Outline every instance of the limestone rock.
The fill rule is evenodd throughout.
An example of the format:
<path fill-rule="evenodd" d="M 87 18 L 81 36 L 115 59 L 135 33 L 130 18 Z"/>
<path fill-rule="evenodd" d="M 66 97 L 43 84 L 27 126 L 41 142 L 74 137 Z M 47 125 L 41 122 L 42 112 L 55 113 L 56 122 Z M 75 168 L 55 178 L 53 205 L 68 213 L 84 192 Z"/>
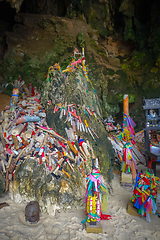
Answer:
<path fill-rule="evenodd" d="M 78 69 L 68 74 L 68 80 L 69 84 L 66 83 L 66 79 L 62 73 L 56 70 L 50 73 L 49 77 L 49 81 L 45 84 L 42 95 L 41 100 L 44 106 L 47 113 L 47 121 L 50 127 L 54 129 L 63 137 L 67 138 L 65 130 L 66 125 L 65 118 L 59 119 L 60 112 L 53 113 L 55 104 L 64 103 L 70 104 L 74 103 L 76 107 L 78 104 L 82 112 L 80 113 L 77 107 L 77 114 L 80 115 L 83 123 L 86 119 L 90 129 L 91 127 L 98 137 L 99 138 L 95 137 L 94 141 L 89 133 L 87 133 L 78 131 L 76 132 L 78 136 L 80 135 L 84 140 L 88 140 L 94 151 L 96 157 L 100 157 L 102 163 L 101 170 L 102 173 L 105 178 L 110 181 L 112 178 L 112 165 L 114 161 L 114 156 L 112 147 L 108 139 L 108 135 L 102 122 L 101 109 L 97 96 L 92 86 L 92 83 L 86 80 L 83 70 Z M 99 119 L 89 118 L 82 109 L 84 106 L 89 107 L 97 113 Z M 49 106 L 48 104 L 49 99 L 53 103 Z"/>
<path fill-rule="evenodd" d="M 60 179 L 56 179 L 45 169 L 45 165 L 43 162 L 40 166 L 38 161 L 34 159 L 28 159 L 19 166 L 14 176 L 14 180 L 10 184 L 9 192 L 11 199 L 17 202 L 24 202 L 37 201 L 39 204 L 42 212 L 46 212 L 51 215 L 55 215 L 56 209 L 62 209 L 64 210 L 69 208 L 80 209 L 84 208 L 83 203 L 84 202 L 85 186 L 84 181 L 80 175 L 77 171 L 71 174 L 71 180 L 64 175 Z"/>

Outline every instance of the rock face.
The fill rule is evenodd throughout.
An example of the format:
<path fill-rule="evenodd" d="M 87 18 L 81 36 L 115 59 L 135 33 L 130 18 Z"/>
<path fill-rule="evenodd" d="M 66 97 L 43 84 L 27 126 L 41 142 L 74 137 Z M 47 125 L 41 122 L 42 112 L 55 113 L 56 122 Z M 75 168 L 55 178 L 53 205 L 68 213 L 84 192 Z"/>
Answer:
<path fill-rule="evenodd" d="M 70 181 L 65 175 L 59 179 L 55 179 L 51 174 L 47 172 L 43 163 L 40 165 L 36 160 L 32 159 L 28 159 L 28 160 L 21 164 L 19 168 L 18 168 L 14 177 L 14 181 L 10 183 L 10 188 L 9 190 L 11 199 L 12 199 L 16 202 L 25 202 L 27 203 L 31 201 L 37 201 L 39 204 L 42 212 L 46 212 L 51 215 L 55 215 L 55 211 L 58 209 L 63 209 L 63 210 L 72 208 L 77 209 L 82 209 L 84 206 L 85 182 L 81 176 L 78 169 L 76 169 L 75 173 L 72 173 L 72 177 Z"/>
<path fill-rule="evenodd" d="M 67 65 L 70 54 L 76 46 L 78 49 L 83 43 L 85 46 L 86 59 L 90 69 L 89 76 L 98 95 L 103 114 L 103 118 L 107 118 L 109 115 L 116 116 L 121 110 L 123 99 L 123 95 L 127 93 L 131 104 L 130 115 L 137 125 L 135 131 L 142 130 L 141 122 L 144 120 L 144 112 L 142 111 L 143 101 L 143 96 L 146 98 L 155 98 L 159 96 L 159 72 L 160 66 L 159 61 L 159 57 L 156 57 L 156 64 L 152 70 L 150 62 L 152 58 L 146 53 L 133 52 L 134 48 L 134 43 L 130 41 L 121 41 L 121 38 L 112 37 L 107 35 L 102 38 L 98 30 L 94 29 L 84 21 L 78 19 L 74 19 L 55 17 L 52 15 L 37 14 L 19 13 L 15 16 L 15 24 L 12 32 L 6 32 L 6 38 L 7 48 L 0 69 L 6 82 L 13 82 L 20 75 L 27 85 L 31 82 L 33 86 L 41 86 L 49 66 L 56 62 L 61 64 L 63 70 Z M 9 93 L 9 86 L 4 93 Z M 122 120 L 122 114 L 121 115 L 118 120 Z"/>
<path fill-rule="evenodd" d="M 159 42 L 159 38 L 160 34 L 158 20 L 159 22 L 159 1 L 153 2 L 144 0 L 137 2 L 130 0 L 117 0 L 111 1 L 97 0 L 91 1 L 81 0 L 83 1 L 55 0 L 39 1 L 5 0 L 19 12 L 15 17 L 15 24 L 12 32 L 7 32 L 5 36 L 7 46 L 0 44 L 0 62 L 2 58 L 2 69 L 0 67 L 6 82 L 16 80 L 20 74 L 25 82 L 31 81 L 34 86 L 37 79 L 41 85 L 48 66 L 54 62 L 65 63 L 69 52 L 79 45 L 77 37 L 78 33 L 83 33 L 86 40 L 85 44 L 86 56 L 91 69 L 97 81 L 93 83 L 99 97 L 103 113 L 103 117 L 106 118 L 111 114 L 114 116 L 120 112 L 124 94 L 129 93 L 131 106 L 130 113 L 131 117 L 138 123 L 135 130 L 137 131 L 142 129 L 141 123 L 144 119 L 144 113 L 142 112 L 143 98 L 154 98 L 159 97 L 159 88 L 160 82 L 159 73 L 160 69 Z"/>
<path fill-rule="evenodd" d="M 0 69 L 4 76 L 5 82 L 13 82 L 20 75 L 27 85 L 30 83 L 35 86 L 42 87 L 42 83 L 44 79 L 49 66 L 56 62 L 60 64 L 63 70 L 66 67 L 70 58 L 70 54 L 74 49 L 75 47 L 79 48 L 85 45 L 86 61 L 90 68 L 89 77 L 98 95 L 104 118 L 111 114 L 114 116 L 119 112 L 119 104 L 123 99 L 122 95 L 126 93 L 135 95 L 135 90 L 128 80 L 127 76 L 121 69 L 121 63 L 120 59 L 128 56 L 133 49 L 132 46 L 125 43 L 119 40 L 114 39 L 110 37 L 101 38 L 98 31 L 92 28 L 84 21 L 77 19 L 62 18 L 51 15 L 37 14 L 20 13 L 15 16 L 15 24 L 12 32 L 6 32 L 7 49 Z M 4 93 L 9 93 L 9 86 Z"/>
<path fill-rule="evenodd" d="M 43 91 L 41 98 L 41 102 L 42 102 L 47 114 L 47 124 L 54 129 L 54 131 L 63 136 L 63 138 L 68 139 L 65 130 L 67 126 L 71 128 L 71 122 L 66 120 L 66 116 L 60 117 L 60 111 L 53 113 L 55 105 L 67 103 L 67 105 L 74 104 L 75 114 L 76 116 L 80 116 L 83 124 L 87 121 L 89 128 L 93 130 L 92 135 L 85 131 L 80 131 L 76 126 L 76 134 L 84 139 L 85 142 L 89 141 L 89 145 L 93 150 L 95 156 L 91 155 L 84 161 L 82 161 L 78 158 L 76 163 L 74 163 L 73 170 L 68 164 L 64 165 L 63 170 L 71 176 L 69 177 L 61 171 L 55 174 L 59 176 L 58 179 L 53 176 L 44 163 L 40 164 L 33 158 L 26 160 L 19 165 L 14 175 L 14 181 L 10 183 L 10 189 L 9 189 L 11 198 L 17 202 L 27 201 L 25 202 L 36 201 L 39 203 L 42 212 L 46 212 L 50 214 L 54 215 L 56 209 L 73 209 L 84 208 L 85 183 L 86 183 L 85 177 L 89 174 L 92 168 L 93 161 L 92 158 L 100 159 L 98 166 L 101 170 L 102 178 L 110 182 L 112 178 L 112 165 L 114 161 L 114 155 L 112 147 L 107 138 L 107 133 L 101 119 L 101 110 L 97 96 L 91 84 L 86 77 L 84 70 L 79 67 L 71 72 L 65 73 L 56 70 L 49 72 Z M 90 111 L 95 112 L 94 117 L 86 114 L 85 107 L 89 107 Z M 79 148 L 78 141 L 74 139 L 74 143 L 77 148 Z M 72 151 L 73 157 L 76 157 Z M 78 164 L 80 160 L 82 164 Z"/>
<path fill-rule="evenodd" d="M 60 63 L 63 69 L 66 67 L 70 58 L 70 54 L 76 46 L 80 49 L 81 45 L 85 45 L 86 60 L 91 70 L 90 75 L 91 82 L 94 78 L 95 80 L 93 83 L 99 97 L 104 117 L 112 113 L 109 109 L 106 105 L 108 93 L 108 83 L 111 77 L 111 84 L 113 78 L 122 82 L 122 79 L 115 72 L 121 70 L 120 61 L 118 56 L 123 56 L 130 53 L 130 49 L 119 41 L 114 40 L 110 37 L 103 39 L 101 39 L 98 31 L 93 29 L 85 22 L 81 20 L 55 17 L 53 15 L 35 14 L 20 13 L 15 16 L 15 24 L 12 32 L 6 32 L 6 37 L 7 47 L 1 69 L 6 82 L 13 82 L 20 75 L 26 84 L 32 83 L 33 86 L 37 86 L 37 80 L 40 88 L 41 86 L 49 66 L 56 62 Z M 112 111 L 115 113 L 119 108 L 117 107 L 116 111 Z M 112 105 L 110 109 L 113 109 Z"/>
<path fill-rule="evenodd" d="M 88 139 L 92 146 L 94 150 L 96 156 L 100 156 L 101 161 L 103 166 L 102 165 L 101 171 L 105 178 L 110 181 L 112 178 L 112 163 L 114 160 L 114 156 L 113 152 L 112 147 L 109 142 L 107 137 L 107 133 L 103 124 L 101 120 L 102 118 L 102 111 L 98 99 L 97 95 L 93 87 L 91 82 L 87 81 L 83 71 L 78 69 L 70 73 L 67 73 L 67 77 L 62 73 L 56 70 L 50 73 L 50 79 L 44 87 L 41 99 L 45 108 L 47 112 L 47 121 L 50 127 L 57 130 L 58 133 L 66 138 L 65 128 L 66 126 L 65 118 L 59 119 L 60 112 L 53 113 L 55 105 L 61 103 L 74 104 L 78 114 L 80 114 L 83 124 L 87 120 L 89 127 L 93 129 L 98 136 L 93 140 L 90 134 L 85 133 L 78 130 L 77 129 L 76 134 L 81 136 L 84 140 Z M 83 111 L 84 107 L 88 107 L 97 113 L 98 120 L 88 116 L 84 110 Z M 48 105 L 48 100 L 51 100 L 52 104 Z M 81 115 L 77 106 L 80 107 Z"/>

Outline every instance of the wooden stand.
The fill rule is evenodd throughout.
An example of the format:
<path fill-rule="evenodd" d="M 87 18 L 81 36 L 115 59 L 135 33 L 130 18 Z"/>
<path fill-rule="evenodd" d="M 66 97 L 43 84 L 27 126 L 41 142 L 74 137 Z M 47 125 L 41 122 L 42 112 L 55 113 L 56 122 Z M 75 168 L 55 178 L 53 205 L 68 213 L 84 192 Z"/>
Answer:
<path fill-rule="evenodd" d="M 102 222 L 96 222 L 96 225 L 90 225 L 90 223 L 88 222 L 85 223 L 86 231 L 88 233 L 103 233 L 103 229 L 101 223 Z"/>
<path fill-rule="evenodd" d="M 128 204 L 127 205 L 127 213 L 134 216 L 140 217 L 140 215 L 138 213 L 136 208 L 134 208 L 134 204 L 129 200 Z"/>
<path fill-rule="evenodd" d="M 121 176 L 121 183 L 123 183 L 132 184 L 133 182 L 132 178 L 132 174 L 123 173 L 122 171 Z"/>

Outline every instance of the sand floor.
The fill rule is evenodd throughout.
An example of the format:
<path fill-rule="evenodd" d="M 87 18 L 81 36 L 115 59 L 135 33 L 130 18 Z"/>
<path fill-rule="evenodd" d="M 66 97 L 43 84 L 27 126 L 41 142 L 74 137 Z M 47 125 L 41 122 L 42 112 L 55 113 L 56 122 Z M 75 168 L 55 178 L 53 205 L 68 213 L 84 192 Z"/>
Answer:
<path fill-rule="evenodd" d="M 3 111 L 7 105 L 10 105 L 11 97 L 3 93 L 0 93 L 0 111 Z"/>
<path fill-rule="evenodd" d="M 1 209 L 0 210 L 0 239 L 24 240 L 45 239 L 43 240 L 52 239 L 61 240 L 65 239 L 78 240 L 87 240 L 92 239 L 98 240 L 102 239 L 115 240 L 127 240 L 131 239 L 146 240 L 160 240 L 160 218 L 156 215 L 151 215 L 151 223 L 146 222 L 145 216 L 141 218 L 129 215 L 126 210 L 127 204 L 129 200 L 132 195 L 132 190 L 124 188 L 120 186 L 120 175 L 114 173 L 114 178 L 112 182 L 113 192 L 109 197 L 108 208 L 107 214 L 114 216 L 111 220 L 105 220 L 101 221 L 103 228 L 103 234 L 86 233 L 85 227 L 80 222 L 85 218 L 84 211 L 77 210 L 57 212 L 55 216 L 51 216 L 46 214 L 41 214 L 39 222 L 35 225 L 31 225 L 25 222 L 24 215 L 25 208 L 26 204 L 16 203 L 10 199 L 8 195 L 4 195 L 0 197 L 0 203 L 6 202 L 10 205 Z"/>
<path fill-rule="evenodd" d="M 145 216 L 141 218 L 129 215 L 126 210 L 128 203 L 132 195 L 132 189 L 126 189 L 120 186 L 120 174 L 114 174 L 114 178 L 112 182 L 113 192 L 109 197 L 108 208 L 107 214 L 111 214 L 113 216 L 112 220 L 107 220 L 101 221 L 103 228 L 103 233 L 101 234 L 86 233 L 85 227 L 80 222 L 85 218 L 84 211 L 76 210 L 66 212 L 62 211 L 60 212 L 56 212 L 56 216 L 51 216 L 47 214 L 41 214 L 40 220 L 37 224 L 33 225 L 28 224 L 25 222 L 24 215 L 26 204 L 22 203 L 16 203 L 10 199 L 8 194 L 4 194 L 0 196 L 0 203 L 6 202 L 10 205 L 0 209 L 0 240 L 10 239 L 15 240 L 27 240 L 42 239 L 46 240 L 50 239 L 63 240 L 63 239 L 70 240 L 91 240 L 89 239 L 98 240 L 106 239 L 109 240 L 127 240 L 131 239 L 146 240 L 160 240 L 160 218 L 156 215 L 151 215 L 151 223 L 146 222 Z M 5 106 L 10 104 L 10 97 L 4 94 L 0 94 L 0 111 L 4 110 Z"/>

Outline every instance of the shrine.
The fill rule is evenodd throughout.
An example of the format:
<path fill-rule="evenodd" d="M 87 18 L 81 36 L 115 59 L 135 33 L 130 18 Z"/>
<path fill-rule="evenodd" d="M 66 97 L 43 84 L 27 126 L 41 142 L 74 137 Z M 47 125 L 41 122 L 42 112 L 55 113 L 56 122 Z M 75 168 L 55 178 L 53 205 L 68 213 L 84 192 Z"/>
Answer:
<path fill-rule="evenodd" d="M 160 132 L 160 98 L 155 98 L 157 99 L 145 99 L 145 104 L 143 107 L 143 108 L 145 111 L 145 117 L 146 121 L 145 122 L 144 129 L 145 147 L 146 161 L 146 165 L 154 170 L 154 174 L 156 175 L 156 163 L 159 162 L 160 162 L 160 140 L 159 136 Z"/>

